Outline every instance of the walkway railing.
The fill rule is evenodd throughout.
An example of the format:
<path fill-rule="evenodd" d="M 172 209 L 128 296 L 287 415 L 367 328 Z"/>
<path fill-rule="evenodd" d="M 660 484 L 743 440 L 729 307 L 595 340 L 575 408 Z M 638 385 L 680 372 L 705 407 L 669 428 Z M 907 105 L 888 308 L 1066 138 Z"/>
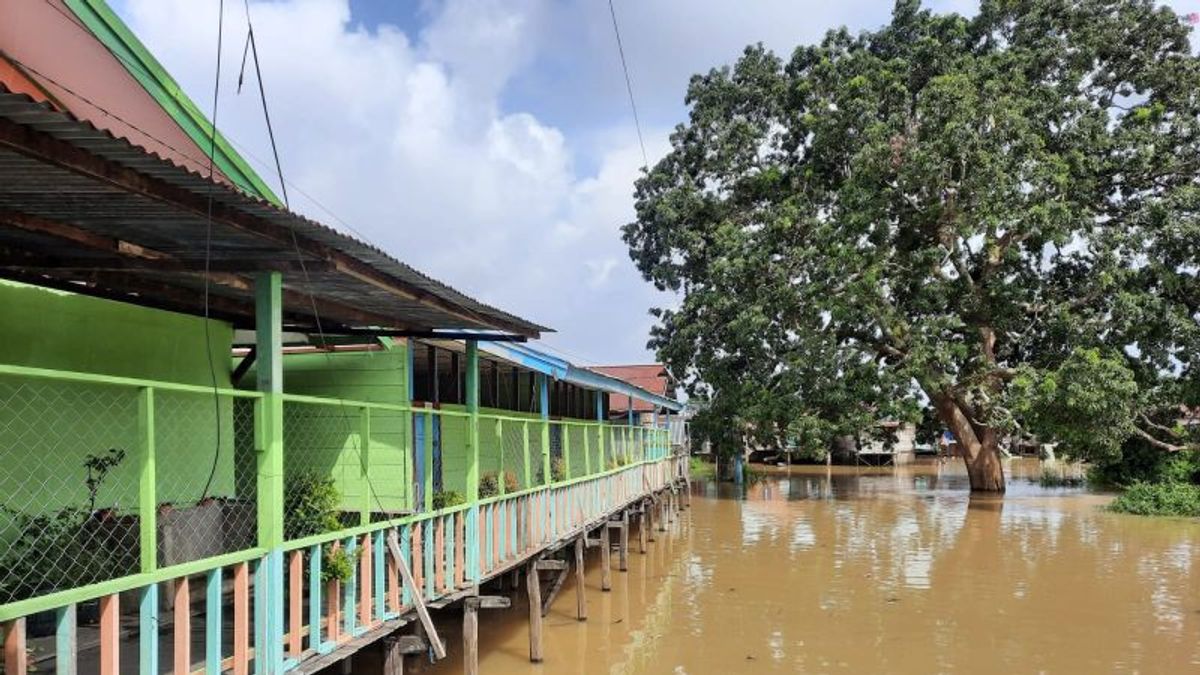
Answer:
<path fill-rule="evenodd" d="M 259 545 L 264 514 L 278 508 L 260 486 L 271 479 L 263 463 L 264 396 L 256 392 L 191 386 L 148 380 L 0 365 L 0 588 L 6 674 L 25 673 L 29 661 L 54 659 L 57 672 L 74 673 L 82 631 L 95 634 L 100 673 L 159 672 L 160 659 L 171 661 L 174 672 L 246 672 L 252 662 L 263 672 L 280 672 L 410 610 L 413 600 L 385 546 L 386 536 L 393 530 L 423 598 L 433 601 L 472 587 L 672 479 L 674 470 L 664 430 L 490 412 L 480 413 L 285 394 L 283 398 L 283 547 L 272 550 Z M 136 649 L 122 647 L 129 628 L 120 594 L 137 594 Z M 192 654 L 192 622 L 204 625 L 203 654 Z M 466 483 L 474 452 L 478 452 L 477 486 Z M 454 503 L 477 492 L 477 500 Z"/>

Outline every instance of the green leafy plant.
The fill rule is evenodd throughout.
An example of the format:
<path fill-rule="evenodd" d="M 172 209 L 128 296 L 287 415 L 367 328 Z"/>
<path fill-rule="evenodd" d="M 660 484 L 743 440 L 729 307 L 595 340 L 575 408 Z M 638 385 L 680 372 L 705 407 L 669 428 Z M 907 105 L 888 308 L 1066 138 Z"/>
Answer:
<path fill-rule="evenodd" d="M 327 583 L 331 581 L 343 582 L 349 579 L 353 573 L 354 559 L 344 548 L 333 549 L 332 547 L 326 547 L 323 556 L 321 575 L 322 581 Z"/>
<path fill-rule="evenodd" d="M 124 449 L 110 448 L 105 452 L 97 455 L 91 454 L 86 456 L 83 464 L 87 471 L 87 477 L 85 481 L 88 493 L 89 512 L 94 512 L 99 489 L 111 470 L 118 466 L 125 459 L 126 453 Z"/>
<path fill-rule="evenodd" d="M 341 496 L 332 479 L 312 472 L 294 472 L 287 475 L 284 488 L 284 523 L 285 537 L 290 540 L 337 530 L 341 527 L 340 516 Z"/>
<path fill-rule="evenodd" d="M 566 477 L 566 467 L 565 460 L 561 457 L 555 457 L 551 459 L 551 477 L 553 482 L 558 482 L 564 480 Z"/>
<path fill-rule="evenodd" d="M 451 490 L 444 490 L 442 491 L 435 491 L 432 498 L 432 505 L 434 510 L 440 510 L 460 505 L 465 503 L 465 498 L 459 492 Z"/>

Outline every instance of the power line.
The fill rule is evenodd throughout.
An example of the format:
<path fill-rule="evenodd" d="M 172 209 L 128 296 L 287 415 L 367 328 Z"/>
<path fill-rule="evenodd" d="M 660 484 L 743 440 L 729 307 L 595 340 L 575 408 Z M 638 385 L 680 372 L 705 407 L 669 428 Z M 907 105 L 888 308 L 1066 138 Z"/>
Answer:
<path fill-rule="evenodd" d="M 224 0 L 220 0 L 217 21 L 218 25 L 212 107 L 211 131 L 209 136 L 210 146 L 209 150 L 207 194 L 203 289 L 203 319 L 206 355 L 213 392 L 214 411 L 216 427 L 216 442 L 211 469 L 199 502 L 207 498 L 217 471 L 221 450 L 221 421 L 220 400 L 213 354 L 210 321 L 210 276 L 211 258 L 213 193 L 215 168 L 214 163 L 220 83 L 221 61 L 223 34 L 223 12 Z"/>
<path fill-rule="evenodd" d="M 616 39 L 628 95 L 643 160 L 643 167 L 648 169 L 648 158 L 644 142 L 630 76 L 614 6 L 613 0 L 608 0 L 613 29 Z"/>

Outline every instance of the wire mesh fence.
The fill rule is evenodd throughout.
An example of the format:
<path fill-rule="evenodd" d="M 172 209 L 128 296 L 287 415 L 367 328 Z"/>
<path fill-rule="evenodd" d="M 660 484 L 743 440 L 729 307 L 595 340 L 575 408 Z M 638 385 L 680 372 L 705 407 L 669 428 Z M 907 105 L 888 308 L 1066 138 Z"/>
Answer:
<path fill-rule="evenodd" d="M 256 542 L 257 470 L 255 444 L 255 399 L 178 391 L 158 391 L 155 397 L 155 480 L 157 565 L 166 566 L 193 561 L 253 547 Z"/>
<path fill-rule="evenodd" d="M 500 444 L 503 472 L 505 482 L 504 487 L 506 493 L 514 492 L 530 488 L 531 478 L 531 473 L 527 472 L 528 467 L 526 463 L 526 439 L 529 435 L 531 422 L 505 419 L 500 426 Z M 529 462 L 532 464 L 532 454 Z"/>

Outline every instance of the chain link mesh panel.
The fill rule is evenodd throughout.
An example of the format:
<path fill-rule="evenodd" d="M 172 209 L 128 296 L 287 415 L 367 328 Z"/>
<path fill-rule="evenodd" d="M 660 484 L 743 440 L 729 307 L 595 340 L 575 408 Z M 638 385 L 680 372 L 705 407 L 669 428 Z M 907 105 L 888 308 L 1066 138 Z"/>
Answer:
<path fill-rule="evenodd" d="M 514 492 L 531 487 L 526 479 L 525 446 L 526 429 L 530 423 L 525 421 L 504 420 L 501 434 L 502 462 L 505 474 L 505 486 L 506 492 Z"/>
<path fill-rule="evenodd" d="M 138 572 L 140 554 L 138 499 L 140 448 L 139 397 L 143 395 L 137 388 L 4 376 L 0 377 L 0 467 L 0 605 Z"/>
<path fill-rule="evenodd" d="M 366 484 L 362 478 L 359 456 L 361 423 L 356 409 L 349 409 L 342 406 L 286 401 L 284 405 L 284 522 L 285 538 L 291 540 L 334 530 L 359 523 Z"/>
<path fill-rule="evenodd" d="M 585 449 L 587 426 L 575 423 L 569 425 L 570 432 L 568 446 L 570 450 L 572 479 L 588 475 L 588 469 L 595 470 L 594 459 L 589 458 Z"/>
<path fill-rule="evenodd" d="M 254 399 L 175 391 L 157 391 L 155 400 L 156 501 L 158 505 L 156 540 L 158 566 L 164 567 L 251 548 L 256 544 L 257 460 L 254 444 L 255 404 Z"/>

